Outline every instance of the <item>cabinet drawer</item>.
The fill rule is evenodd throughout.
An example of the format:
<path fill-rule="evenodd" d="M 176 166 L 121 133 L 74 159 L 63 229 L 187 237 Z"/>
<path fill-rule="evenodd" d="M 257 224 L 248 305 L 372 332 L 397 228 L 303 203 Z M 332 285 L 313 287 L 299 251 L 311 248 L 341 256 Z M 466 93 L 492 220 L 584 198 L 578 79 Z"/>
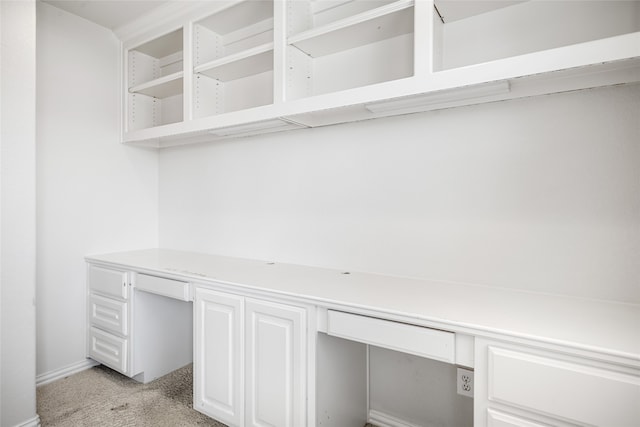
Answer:
<path fill-rule="evenodd" d="M 127 273 L 122 271 L 107 269 L 91 265 L 89 266 L 89 285 L 91 290 L 104 294 L 124 299 L 128 298 Z"/>
<path fill-rule="evenodd" d="M 454 333 L 437 330 L 369 317 L 329 310 L 328 315 L 327 333 L 334 336 L 416 355 L 428 358 L 454 363 L 455 335 Z"/>
<path fill-rule="evenodd" d="M 189 301 L 189 283 L 165 278 L 164 278 L 143 274 L 137 274 L 136 281 L 136 289 L 184 301 Z"/>
<path fill-rule="evenodd" d="M 128 340 L 116 336 L 93 327 L 91 327 L 89 334 L 90 343 L 89 352 L 89 356 L 95 360 L 120 372 L 126 375 L 127 365 L 127 348 Z"/>
<path fill-rule="evenodd" d="M 90 298 L 90 323 L 103 329 L 122 335 L 128 335 L 127 310 L 128 306 L 127 302 L 116 300 L 91 293 Z"/>
<path fill-rule="evenodd" d="M 640 377 L 554 358 L 494 347 L 488 347 L 488 397 L 490 401 L 500 402 L 573 422 L 604 426 L 630 427 L 640 425 Z"/>

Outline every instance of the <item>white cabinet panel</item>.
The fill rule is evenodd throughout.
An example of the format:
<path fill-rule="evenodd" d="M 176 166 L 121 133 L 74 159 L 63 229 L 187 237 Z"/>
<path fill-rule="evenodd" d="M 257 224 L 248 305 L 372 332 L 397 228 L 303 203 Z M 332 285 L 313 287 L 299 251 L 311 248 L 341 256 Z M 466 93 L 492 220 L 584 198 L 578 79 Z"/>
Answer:
<path fill-rule="evenodd" d="M 128 317 L 127 312 L 128 304 L 125 302 L 103 297 L 95 294 L 91 294 L 89 299 L 90 305 L 90 323 L 108 331 L 125 336 L 128 334 Z"/>
<path fill-rule="evenodd" d="M 128 298 L 128 276 L 126 272 L 98 267 L 90 264 L 89 269 L 89 281 L 91 290 L 107 295 L 124 299 Z"/>
<path fill-rule="evenodd" d="M 189 301 L 189 286 L 188 282 L 179 281 L 171 279 L 164 278 L 143 274 L 137 274 L 135 285 L 136 289 L 184 301 Z"/>
<path fill-rule="evenodd" d="M 108 333 L 92 327 L 89 333 L 90 344 L 89 349 L 89 356 L 94 359 L 124 374 L 127 374 L 127 349 L 128 340 Z"/>
<path fill-rule="evenodd" d="M 300 427 L 306 425 L 305 363 L 306 357 L 306 318 L 305 309 L 267 302 L 247 299 L 245 307 L 246 311 L 246 408 L 245 425 L 255 427 Z"/>
<path fill-rule="evenodd" d="M 242 368 L 242 338 L 243 334 L 242 321 L 243 297 L 220 293 L 204 289 L 197 288 L 195 297 L 195 346 L 194 369 L 194 403 L 197 410 L 228 424 L 237 426 L 242 425 L 243 405 Z"/>
<path fill-rule="evenodd" d="M 579 423 L 602 426 L 630 427 L 640 425 L 640 377 L 564 360 L 494 347 L 488 347 L 488 400 L 526 409 L 553 417 Z"/>

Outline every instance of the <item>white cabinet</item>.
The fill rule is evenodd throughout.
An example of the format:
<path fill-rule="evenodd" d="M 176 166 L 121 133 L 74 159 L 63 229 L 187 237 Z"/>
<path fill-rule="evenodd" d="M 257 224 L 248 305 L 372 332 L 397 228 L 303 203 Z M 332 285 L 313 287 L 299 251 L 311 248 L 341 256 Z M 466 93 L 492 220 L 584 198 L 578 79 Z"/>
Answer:
<path fill-rule="evenodd" d="M 238 426 L 243 424 L 243 371 L 242 367 L 243 355 L 243 297 L 222 293 L 202 288 L 196 288 L 195 295 L 194 325 L 195 339 L 194 372 L 194 405 L 195 409 L 227 424 Z"/>
<path fill-rule="evenodd" d="M 547 425 L 560 426 L 579 425 L 629 427 L 636 426 L 640 420 L 640 370 L 630 367 L 588 357 L 572 355 L 570 351 L 559 352 L 540 348 L 476 339 L 476 365 L 475 422 L 481 426 L 530 426 Z"/>
<path fill-rule="evenodd" d="M 166 11 L 174 15 L 158 23 L 140 21 L 141 31 L 122 34 L 125 57 L 124 141 L 164 146 L 353 121 L 406 113 L 637 81 L 640 53 L 640 1 L 559 1 L 355 0 L 234 0 L 185 4 L 178 14 L 175 5 Z"/>
<path fill-rule="evenodd" d="M 88 339 L 88 356 L 126 375 L 131 375 L 131 360 L 129 351 L 130 333 L 130 273 L 124 271 L 89 265 L 88 270 Z"/>
<path fill-rule="evenodd" d="M 295 427 L 307 425 L 306 396 L 307 355 L 306 314 L 305 308 L 229 294 L 198 287 L 195 291 L 195 313 L 194 408 L 231 426 L 270 426 Z"/>
<path fill-rule="evenodd" d="M 306 426 L 306 311 L 302 308 L 271 302 L 247 299 L 245 303 L 246 335 L 246 358 L 245 362 L 246 376 L 246 410 L 245 425 L 253 427 L 271 426 L 286 427 Z"/>
<path fill-rule="evenodd" d="M 140 382 L 146 383 L 192 362 L 192 308 L 189 299 L 189 287 L 187 282 L 122 270 L 116 267 L 88 264 L 87 319 L 87 356 L 115 370 Z"/>

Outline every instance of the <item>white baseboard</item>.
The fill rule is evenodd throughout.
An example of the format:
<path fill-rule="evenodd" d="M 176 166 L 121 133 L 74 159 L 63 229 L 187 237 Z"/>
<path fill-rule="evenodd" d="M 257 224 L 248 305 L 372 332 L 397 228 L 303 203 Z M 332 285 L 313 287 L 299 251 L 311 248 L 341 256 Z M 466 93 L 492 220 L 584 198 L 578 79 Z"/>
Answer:
<path fill-rule="evenodd" d="M 390 415 L 374 410 L 369 409 L 369 418 L 368 422 L 378 427 L 422 427 Z"/>
<path fill-rule="evenodd" d="M 15 427 L 40 427 L 40 419 L 38 415 L 36 415 L 36 416 L 28 420 L 14 426 Z"/>
<path fill-rule="evenodd" d="M 90 359 L 86 359 L 77 363 L 43 374 L 36 376 L 36 386 L 44 385 L 82 371 L 93 367 L 100 364 Z"/>

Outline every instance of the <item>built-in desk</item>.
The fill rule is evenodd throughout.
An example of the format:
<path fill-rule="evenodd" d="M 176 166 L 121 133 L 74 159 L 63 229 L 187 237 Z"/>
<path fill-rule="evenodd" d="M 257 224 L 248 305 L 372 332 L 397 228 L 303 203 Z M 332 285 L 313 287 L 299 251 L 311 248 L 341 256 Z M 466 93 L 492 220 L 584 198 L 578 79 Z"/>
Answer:
<path fill-rule="evenodd" d="M 471 285 L 421 280 L 160 249 L 88 256 L 88 356 L 142 382 L 189 362 L 193 337 L 194 385 L 194 408 L 230 425 L 321 426 L 349 427 L 361 426 L 367 421 L 390 426 L 410 425 L 543 426 L 597 425 L 640 426 L 640 306 Z M 473 399 L 455 394 L 457 366 L 474 368 Z M 153 347 L 154 358 L 165 357 L 173 362 L 148 374 L 145 364 L 151 362 L 137 354 L 148 352 Z M 420 396 L 400 390 L 411 381 L 419 383 Z M 452 392 L 452 396 L 439 401 L 437 395 Z"/>

